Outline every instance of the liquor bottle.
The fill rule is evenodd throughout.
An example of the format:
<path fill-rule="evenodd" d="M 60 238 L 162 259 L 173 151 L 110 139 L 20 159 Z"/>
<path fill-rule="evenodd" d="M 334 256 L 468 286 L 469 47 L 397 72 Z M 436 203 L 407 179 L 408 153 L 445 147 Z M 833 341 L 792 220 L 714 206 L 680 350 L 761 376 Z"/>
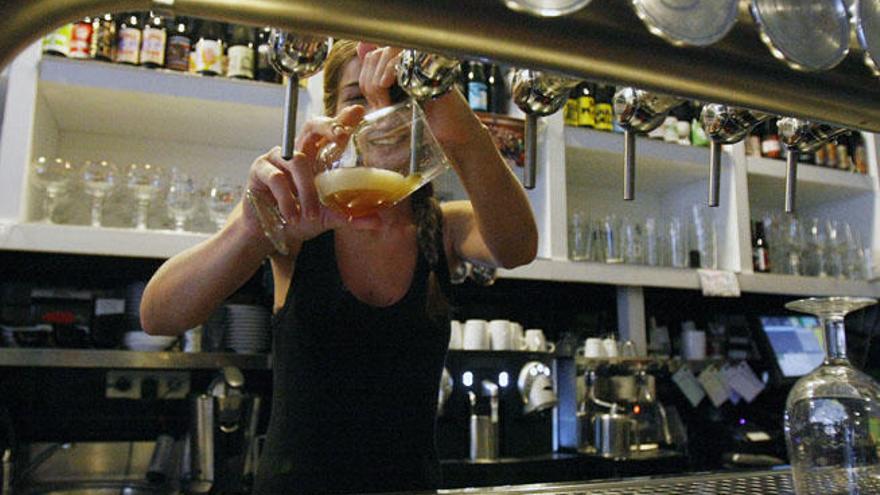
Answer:
<path fill-rule="evenodd" d="M 462 62 L 459 67 L 459 76 L 460 77 L 456 78 L 455 85 L 466 101 L 468 99 L 468 86 L 469 62 Z"/>
<path fill-rule="evenodd" d="M 850 151 L 850 139 L 849 135 L 845 134 L 838 137 L 836 147 L 838 163 L 838 168 L 842 170 L 850 171 L 854 169 L 854 166 Z"/>
<path fill-rule="evenodd" d="M 505 80 L 500 68 L 497 64 L 493 63 L 489 65 L 488 76 L 489 104 L 489 111 L 498 114 L 507 114 L 508 110 L 509 97 Z"/>
<path fill-rule="evenodd" d="M 227 76 L 232 78 L 247 79 L 254 79 L 254 48 L 255 42 L 253 29 L 249 27 L 241 25 L 231 25 L 229 31 L 229 46 L 227 50 L 227 59 L 228 63 L 227 72 Z"/>
<path fill-rule="evenodd" d="M 134 65 L 139 65 L 140 61 L 140 53 L 142 34 L 142 23 L 140 15 L 136 13 L 126 13 L 121 15 L 118 20 L 117 33 L 117 39 L 116 62 Z"/>
<path fill-rule="evenodd" d="M 151 12 L 148 19 L 145 23 L 142 34 L 141 57 L 141 64 L 148 68 L 160 68 L 165 66 L 166 58 L 167 30 L 166 19 L 160 15 Z"/>
<path fill-rule="evenodd" d="M 194 71 L 205 76 L 215 76 L 223 74 L 223 58 L 224 52 L 223 48 L 225 43 L 222 25 L 218 22 L 205 20 L 203 21 L 199 30 L 198 39 L 195 45 L 194 52 Z"/>
<path fill-rule="evenodd" d="M 599 84 L 596 88 L 594 127 L 598 130 L 609 131 L 613 131 L 613 97 L 616 89 L 612 86 Z"/>
<path fill-rule="evenodd" d="M 768 158 L 779 159 L 783 157 L 782 146 L 778 132 L 777 123 L 775 119 L 769 119 L 764 125 L 761 144 L 761 156 Z"/>
<path fill-rule="evenodd" d="M 762 221 L 756 221 L 754 224 L 754 235 L 752 240 L 753 258 L 753 268 L 756 273 L 770 273 L 770 261 L 769 248 L 764 231 L 764 226 Z"/>
<path fill-rule="evenodd" d="M 853 132 L 852 137 L 851 144 L 853 148 L 852 153 L 855 169 L 860 174 L 868 174 L 867 153 L 863 137 L 860 132 Z"/>
<path fill-rule="evenodd" d="M 72 24 L 67 24 L 60 27 L 44 37 L 42 43 L 42 50 L 43 54 L 67 57 L 69 55 L 70 37 L 72 29 Z"/>
<path fill-rule="evenodd" d="M 594 128 L 596 125 L 596 85 L 585 81 L 576 87 L 578 108 L 577 111 L 577 125 L 580 127 Z"/>
<path fill-rule="evenodd" d="M 578 96 L 579 96 L 579 86 L 570 90 L 569 95 L 563 110 L 564 125 L 572 127 L 578 126 L 579 108 Z"/>
<path fill-rule="evenodd" d="M 92 57 L 92 52 L 93 22 L 91 17 L 85 17 L 71 26 L 68 57 L 75 58 L 84 59 Z"/>
<path fill-rule="evenodd" d="M 690 139 L 692 146 L 707 147 L 709 146 L 709 139 L 704 130 L 700 122 L 700 117 L 703 105 L 696 101 L 693 101 L 688 104 L 689 109 L 691 134 Z"/>
<path fill-rule="evenodd" d="M 468 63 L 467 84 L 467 88 L 468 100 L 470 108 L 475 111 L 488 112 L 488 83 L 483 64 L 479 61 L 472 60 Z"/>
<path fill-rule="evenodd" d="M 257 50 L 255 68 L 255 76 L 257 80 L 277 83 L 281 81 L 281 75 L 271 66 L 269 57 L 271 50 L 269 43 L 269 38 L 271 31 L 271 27 L 263 27 L 257 31 Z"/>
<path fill-rule="evenodd" d="M 178 71 L 188 71 L 189 67 L 189 59 L 192 48 L 192 20 L 186 17 L 177 17 L 170 22 L 170 31 L 167 42 L 166 51 L 166 64 L 167 68 Z"/>
<path fill-rule="evenodd" d="M 761 135 L 759 129 L 755 129 L 750 132 L 745 141 L 745 146 L 747 156 L 761 156 Z"/>
<path fill-rule="evenodd" d="M 93 18 L 93 24 L 92 43 L 90 51 L 93 57 L 98 60 L 107 61 L 113 61 L 115 56 L 116 44 L 116 23 L 111 13 L 107 13 Z"/>

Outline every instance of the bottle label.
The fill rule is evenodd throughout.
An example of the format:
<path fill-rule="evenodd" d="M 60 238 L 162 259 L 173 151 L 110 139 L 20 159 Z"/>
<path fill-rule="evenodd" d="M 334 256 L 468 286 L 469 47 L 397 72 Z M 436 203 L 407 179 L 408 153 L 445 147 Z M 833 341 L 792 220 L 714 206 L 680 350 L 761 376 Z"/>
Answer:
<path fill-rule="evenodd" d="M 254 51 L 248 46 L 238 45 L 228 48 L 228 67 L 227 76 L 241 78 L 254 79 Z"/>
<path fill-rule="evenodd" d="M 595 118 L 595 128 L 600 130 L 609 131 L 613 130 L 613 106 L 609 103 L 596 103 Z"/>
<path fill-rule="evenodd" d="M 477 111 L 488 111 L 488 87 L 485 83 L 474 81 L 468 81 L 468 101 L 472 110 Z"/>
<path fill-rule="evenodd" d="M 47 52 L 59 54 L 66 56 L 69 54 L 69 49 L 70 37 L 72 29 L 72 25 L 68 24 L 57 29 L 48 35 L 43 39 L 42 46 L 43 52 Z"/>
<path fill-rule="evenodd" d="M 185 36 L 174 35 L 168 39 L 167 56 L 166 64 L 169 69 L 180 71 L 185 71 L 189 70 L 189 59 L 191 48 L 191 42 L 189 38 Z"/>
<path fill-rule="evenodd" d="M 115 61 L 120 62 L 134 64 L 139 64 L 139 55 L 141 43 L 141 30 L 134 28 L 123 28 L 118 34 L 117 56 Z"/>
<path fill-rule="evenodd" d="M 583 127 L 595 127 L 596 123 L 596 106 L 594 97 L 590 96 L 580 96 L 577 100 L 578 107 L 577 120 L 577 125 Z"/>
<path fill-rule="evenodd" d="M 141 54 L 141 63 L 145 64 L 149 63 L 158 66 L 165 66 L 165 50 L 167 35 L 165 30 L 148 27 L 143 30 L 143 40 Z"/>
<path fill-rule="evenodd" d="M 95 58 L 107 60 L 113 60 L 115 47 L 114 44 L 116 36 L 115 25 L 111 22 L 104 20 L 99 20 L 94 23 L 91 52 Z"/>
<path fill-rule="evenodd" d="M 573 98 L 569 98 L 566 102 L 564 109 L 564 124 L 567 126 L 578 126 L 579 108 L 577 99 Z"/>
<path fill-rule="evenodd" d="M 91 55 L 91 51 L 93 28 L 91 23 L 80 22 L 73 25 L 70 36 L 69 55 L 72 58 L 89 58 Z"/>
<path fill-rule="evenodd" d="M 761 143 L 761 149 L 762 155 L 767 156 L 778 156 L 781 152 L 781 145 L 778 139 L 768 138 L 770 139 L 764 139 Z"/>
<path fill-rule="evenodd" d="M 194 57 L 195 71 L 202 73 L 222 74 L 223 68 L 223 52 L 221 43 L 217 40 L 200 39 L 196 44 L 194 52 Z"/>
<path fill-rule="evenodd" d="M 753 249 L 753 267 L 755 272 L 766 273 L 770 271 L 769 260 L 769 254 L 767 248 L 760 246 Z"/>

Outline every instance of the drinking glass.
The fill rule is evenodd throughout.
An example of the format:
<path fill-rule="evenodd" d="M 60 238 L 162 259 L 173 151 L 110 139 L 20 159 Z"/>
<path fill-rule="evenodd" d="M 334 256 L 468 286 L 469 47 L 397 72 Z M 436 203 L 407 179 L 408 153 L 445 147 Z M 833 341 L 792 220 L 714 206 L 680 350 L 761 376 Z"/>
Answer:
<path fill-rule="evenodd" d="M 695 245 L 700 255 L 700 268 L 717 269 L 718 265 L 717 240 L 717 230 L 713 216 L 706 213 L 701 205 L 692 205 L 694 237 Z"/>
<path fill-rule="evenodd" d="M 825 231 L 818 218 L 812 218 L 808 229 L 805 250 L 806 258 L 805 275 L 823 277 L 827 276 L 825 247 L 826 249 Z"/>
<path fill-rule="evenodd" d="M 151 204 L 161 191 L 163 186 L 162 175 L 162 171 L 160 167 L 149 164 L 131 164 L 128 169 L 127 176 L 127 184 L 135 199 L 137 207 L 135 224 L 137 229 L 142 230 L 147 229 L 147 221 L 149 208 Z"/>
<path fill-rule="evenodd" d="M 371 112 L 355 127 L 351 129 L 347 139 L 340 142 L 329 142 L 319 150 L 316 162 L 315 184 L 321 203 L 327 207 L 351 218 L 369 215 L 394 206 L 450 167 L 449 161 L 430 129 L 425 114 L 417 102 L 409 100 Z M 248 191 L 247 197 L 260 219 L 264 231 L 279 251 L 283 253 L 287 251 L 283 236 L 285 224 L 277 208 L 268 198 Z"/>
<path fill-rule="evenodd" d="M 569 256 L 572 261 L 585 261 L 590 259 L 592 235 L 589 216 L 585 213 L 581 211 L 577 211 L 572 214 L 569 229 Z"/>
<path fill-rule="evenodd" d="M 825 249 L 826 255 L 826 269 L 828 276 L 835 278 L 843 278 L 847 272 L 844 263 L 844 258 L 847 247 L 844 241 L 839 222 L 835 220 L 830 220 L 826 222 L 826 245 Z"/>
<path fill-rule="evenodd" d="M 826 358 L 820 367 L 798 380 L 787 398 L 784 422 L 787 448 L 797 495 L 866 494 L 877 493 L 880 488 L 880 439 L 871 426 L 880 422 L 880 386 L 865 374 L 855 369 L 847 359 L 844 321 L 846 314 L 875 304 L 877 300 L 865 298 L 830 297 L 803 299 L 786 304 L 787 309 L 815 315 L 821 320 L 824 330 Z"/>
<path fill-rule="evenodd" d="M 42 221 L 53 224 L 55 212 L 60 199 L 66 195 L 74 172 L 72 164 L 68 161 L 60 158 L 51 159 L 46 157 L 38 157 L 34 162 L 31 170 L 32 180 L 44 193 L 42 208 Z"/>
<path fill-rule="evenodd" d="M 622 250 L 622 245 L 620 232 L 621 230 L 621 221 L 614 215 L 609 215 L 604 218 L 603 224 L 605 255 L 604 259 L 606 263 L 622 263 L 624 260 Z"/>
<path fill-rule="evenodd" d="M 784 219 L 782 223 L 784 231 L 780 237 L 782 256 L 782 263 L 780 264 L 782 273 L 790 275 L 804 275 L 803 256 L 802 254 L 805 250 L 802 227 L 800 222 L 796 216 L 792 215 Z M 771 244 L 771 253 L 773 250 L 773 244 Z"/>
<path fill-rule="evenodd" d="M 655 218 L 650 217 L 645 220 L 644 237 L 644 262 L 650 266 L 659 266 L 663 257 L 661 248 L 662 242 L 661 234 L 657 227 L 657 223 Z"/>
<path fill-rule="evenodd" d="M 687 248 L 684 233 L 683 223 L 680 217 L 674 217 L 670 219 L 668 226 L 668 240 L 670 257 L 669 262 L 672 267 L 679 268 L 687 268 Z"/>
<path fill-rule="evenodd" d="M 85 191 L 91 198 L 90 222 L 92 227 L 101 227 L 102 223 L 104 203 L 107 196 L 115 185 L 117 180 L 118 170 L 114 164 L 104 160 L 100 161 L 86 161 L 83 166 L 83 180 Z"/>
<path fill-rule="evenodd" d="M 181 232 L 185 230 L 185 225 L 194 212 L 196 205 L 196 194 L 194 182 L 190 176 L 179 169 L 172 169 L 166 201 L 166 205 L 174 220 L 175 227 L 175 231 Z"/>
<path fill-rule="evenodd" d="M 241 186 L 234 184 L 227 179 L 222 177 L 216 177 L 211 180 L 208 201 L 208 209 L 212 220 L 219 231 L 224 226 L 228 218 L 241 196 Z"/>
<path fill-rule="evenodd" d="M 623 246 L 624 262 L 630 264 L 644 264 L 644 241 L 642 227 L 639 222 L 627 218 L 623 223 Z"/>

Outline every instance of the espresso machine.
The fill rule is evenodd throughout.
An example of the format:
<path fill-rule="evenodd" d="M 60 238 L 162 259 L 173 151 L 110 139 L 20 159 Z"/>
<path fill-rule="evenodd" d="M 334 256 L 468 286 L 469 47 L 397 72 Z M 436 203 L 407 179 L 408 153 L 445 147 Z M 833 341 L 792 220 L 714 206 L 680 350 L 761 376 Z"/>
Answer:
<path fill-rule="evenodd" d="M 603 363 L 585 368 L 583 379 L 586 385 L 584 395 L 579 401 L 577 416 L 578 434 L 578 452 L 614 460 L 635 459 L 646 460 L 669 457 L 681 453 L 687 442 L 684 426 L 676 411 L 659 400 L 656 391 L 656 376 L 642 363 L 628 364 Z"/>
<path fill-rule="evenodd" d="M 244 377 L 240 370 L 234 367 L 224 367 L 210 384 L 206 392 L 191 397 L 191 426 L 182 454 L 182 484 L 186 493 L 194 494 L 221 493 L 247 493 L 256 470 L 256 434 L 259 418 L 261 398 L 244 392 Z"/>
<path fill-rule="evenodd" d="M 469 460 L 476 462 L 493 462 L 507 458 L 525 458 L 549 454 L 554 451 L 554 411 L 558 402 L 555 390 L 554 373 L 554 356 L 549 353 L 521 351 L 452 351 L 448 353 L 440 392 L 441 406 L 438 410 L 436 443 L 440 459 Z"/>

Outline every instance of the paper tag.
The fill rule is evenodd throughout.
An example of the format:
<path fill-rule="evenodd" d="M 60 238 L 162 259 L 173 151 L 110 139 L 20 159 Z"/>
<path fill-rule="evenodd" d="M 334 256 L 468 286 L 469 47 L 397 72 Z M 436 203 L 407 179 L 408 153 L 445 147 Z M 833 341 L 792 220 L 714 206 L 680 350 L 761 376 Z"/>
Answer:
<path fill-rule="evenodd" d="M 677 372 L 672 375 L 672 380 L 686 397 L 694 408 L 704 399 L 706 395 L 693 373 L 687 366 L 682 366 Z"/>
<path fill-rule="evenodd" d="M 697 269 L 698 273 L 703 295 L 713 297 L 741 297 L 741 292 L 737 277 L 734 272 L 726 271 L 702 269 Z"/>
<path fill-rule="evenodd" d="M 96 299 L 94 311 L 96 316 L 123 314 L 125 311 L 125 299 Z"/>
<path fill-rule="evenodd" d="M 761 442 L 766 442 L 771 440 L 771 438 L 766 432 L 760 431 L 754 432 L 746 432 L 746 436 L 749 441 L 754 443 Z"/>
<path fill-rule="evenodd" d="M 713 367 L 708 367 L 698 377 L 699 382 L 703 387 L 712 403 L 715 407 L 719 407 L 727 401 L 730 397 L 730 389 L 722 373 L 717 370 Z"/>
<path fill-rule="evenodd" d="M 741 362 L 736 366 L 728 367 L 725 375 L 730 386 L 734 390 L 740 395 L 750 404 L 764 389 L 765 385 L 755 374 L 749 365 L 745 362 Z"/>

